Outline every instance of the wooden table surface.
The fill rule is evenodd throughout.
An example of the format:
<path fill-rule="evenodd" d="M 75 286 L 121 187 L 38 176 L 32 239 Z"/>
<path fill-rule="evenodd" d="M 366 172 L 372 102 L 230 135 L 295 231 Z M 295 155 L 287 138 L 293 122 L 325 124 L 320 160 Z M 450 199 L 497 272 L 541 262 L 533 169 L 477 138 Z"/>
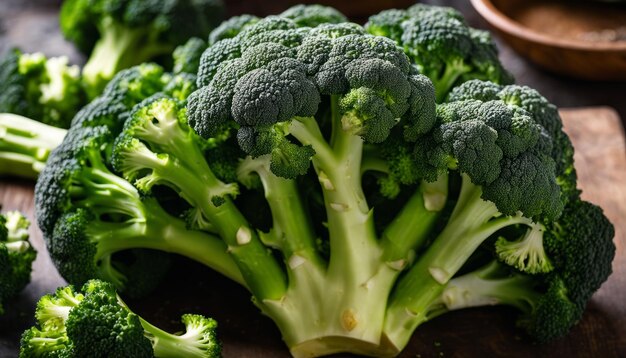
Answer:
<path fill-rule="evenodd" d="M 567 337 L 545 345 L 533 345 L 514 325 L 515 311 L 505 307 L 480 308 L 448 313 L 419 328 L 401 357 L 483 357 L 487 356 L 528 357 L 626 357 L 626 181 L 626 145 L 617 113 L 609 108 L 563 109 L 562 114 L 566 128 L 576 148 L 576 165 L 584 198 L 600 205 L 616 227 L 617 254 L 613 264 L 613 274 L 592 299 L 582 320 Z M 157 290 L 156 295 L 148 299 L 129 301 L 130 307 L 141 315 L 166 329 L 176 330 L 181 328 L 177 321 L 181 314 L 188 312 L 205 314 L 218 319 L 225 357 L 289 357 L 288 353 L 281 341 L 279 333 L 270 320 L 262 316 L 250 301 L 249 294 L 243 289 L 198 264 L 177 257 L 171 272 Z M 39 252 L 34 268 L 32 283 L 9 306 L 6 315 L 0 318 L 0 357 L 16 356 L 20 332 L 33 323 L 34 306 L 39 297 L 64 283 L 53 266 L 45 250 L 40 231 L 34 225 L 30 230 L 32 242 Z M 0 178 L 0 202 L 5 210 L 20 209 L 33 219 L 33 183 Z"/>
<path fill-rule="evenodd" d="M 585 198 L 604 207 L 607 215 L 616 225 L 618 251 L 614 264 L 614 273 L 591 301 L 581 322 L 567 337 L 546 345 L 532 345 L 512 323 L 516 311 L 503 307 L 476 309 L 449 313 L 422 326 L 416 333 L 401 357 L 490 357 L 495 356 L 518 357 L 626 357 L 626 176 L 626 148 L 619 116 L 608 108 L 563 110 L 564 121 L 577 150 L 576 159 Z M 260 315 L 245 290 L 196 263 L 177 257 L 172 271 L 158 289 L 158 294 L 148 300 L 128 301 L 133 310 L 162 327 L 173 330 L 180 329 L 179 318 L 182 313 L 192 312 L 208 315 L 218 319 L 226 357 L 289 357 L 281 341 L 279 333 L 270 320 Z M 68 54 L 74 63 L 82 63 L 83 57 L 60 36 L 57 22 L 58 0 L 0 0 L 0 55 L 12 46 L 19 45 L 27 51 L 42 51 L 49 55 Z M 519 83 L 537 88 L 550 100 L 560 106 L 577 107 L 602 104 L 613 106 L 626 121 L 626 83 L 593 83 L 554 76 L 537 69 L 519 57 L 505 44 L 499 43 L 503 63 L 516 77 Z M 11 304 L 12 308 L 0 319 L 0 358 L 17 356 L 20 333 L 33 323 L 34 306 L 39 297 L 64 284 L 47 255 L 38 229 L 34 225 L 31 229 L 32 240 L 40 255 L 35 262 L 32 282 Z M 16 209 L 24 211 L 33 219 L 32 183 L 3 177 L 0 181 L 0 201 L 5 210 Z M 486 26 L 465 0 L 424 0 L 429 3 L 455 6 L 461 10 L 473 26 L 482 27 Z"/>

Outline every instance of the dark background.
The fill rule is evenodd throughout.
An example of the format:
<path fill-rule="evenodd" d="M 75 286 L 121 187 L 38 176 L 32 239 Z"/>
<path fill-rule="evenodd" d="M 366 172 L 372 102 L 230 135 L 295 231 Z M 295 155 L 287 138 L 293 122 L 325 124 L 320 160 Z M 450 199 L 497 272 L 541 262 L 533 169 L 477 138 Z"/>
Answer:
<path fill-rule="evenodd" d="M 260 315 L 251 302 L 246 291 L 197 264 L 179 259 L 167 279 L 160 287 L 157 295 L 143 301 L 128 301 L 133 310 L 162 327 L 172 330 L 181 329 L 177 319 L 182 313 L 193 312 L 213 316 L 220 324 L 220 335 L 225 342 L 225 355 L 235 357 L 289 357 L 281 342 L 280 337 L 272 322 Z M 497 307 L 448 314 L 425 325 L 414 338 L 403 356 L 410 357 L 456 357 L 481 356 L 480 351 L 495 356 L 528 356 L 525 349 L 517 351 L 515 347 L 522 347 L 530 343 L 511 323 L 514 319 L 514 312 L 507 308 Z M 0 55 L 16 45 L 26 52 L 42 51 L 49 56 L 68 55 L 72 63 L 83 64 L 84 57 L 62 38 L 58 28 L 58 0 L 0 0 Z M 497 39 L 504 66 L 513 73 L 518 83 L 534 87 L 559 107 L 611 106 L 620 113 L 623 125 L 626 117 L 626 84 L 590 82 L 567 78 L 547 73 L 519 57 L 505 44 Z M 0 320 L 0 358 L 16 356 L 20 333 L 31 324 L 34 304 L 40 296 L 64 283 L 55 271 L 42 245 L 39 230 L 32 228 L 35 245 L 40 253 L 34 269 L 33 282 L 15 301 Z M 580 346 L 579 357 L 589 356 L 589 342 L 607 342 L 607 347 L 597 347 L 604 357 L 619 357 L 626 352 L 624 347 L 611 346 L 608 342 L 616 342 L 620 338 L 599 332 L 624 332 L 624 327 L 605 327 L 612 322 L 599 306 L 592 303 L 585 318 L 585 328 L 575 327 L 571 336 L 583 336 L 584 340 L 567 339 L 532 349 L 537 356 L 554 356 L 566 346 L 568 352 L 576 352 Z M 249 12 L 261 15 L 282 11 L 286 6 L 280 1 L 230 1 L 230 15 Z M 432 4 L 453 6 L 462 11 L 472 26 L 486 29 L 486 24 L 473 9 L 468 0 L 428 0 L 423 2 Z M 356 14 L 355 21 L 364 22 L 369 11 L 374 12 L 373 7 L 363 5 L 375 2 L 374 1 L 342 1 L 345 10 Z M 19 188 L 29 192 L 32 182 L 10 181 L 4 180 L 0 185 L 0 204 L 3 200 L 2 187 Z M 402 0 L 377 2 L 375 7 L 381 4 L 408 4 Z M 32 197 L 25 194 L 23 207 L 32 207 Z M 478 339 L 477 330 L 490 339 Z M 440 333 L 455 330 L 454 336 Z M 461 347 L 471 347 L 469 352 Z"/>

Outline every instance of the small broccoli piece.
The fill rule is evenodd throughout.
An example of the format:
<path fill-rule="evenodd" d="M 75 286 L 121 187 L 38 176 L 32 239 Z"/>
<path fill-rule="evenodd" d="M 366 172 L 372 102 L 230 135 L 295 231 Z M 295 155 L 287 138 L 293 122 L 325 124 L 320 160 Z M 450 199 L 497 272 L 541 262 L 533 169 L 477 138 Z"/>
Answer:
<path fill-rule="evenodd" d="M 65 1 L 61 10 L 60 21 L 61 29 L 66 38 L 75 43 L 84 53 L 91 53 L 83 71 L 83 79 L 89 96 L 93 98 L 100 94 L 107 82 L 120 70 L 152 60 L 159 56 L 171 53 L 175 47 L 184 43 L 190 38 L 195 36 L 206 37 L 223 15 L 223 6 L 221 0 L 182 0 L 148 3 L 136 0 L 117 0 L 113 1 L 93 0 L 73 0 Z"/>
<path fill-rule="evenodd" d="M 117 294 L 113 285 L 102 281 L 90 280 L 78 291 L 71 286 L 61 287 L 54 293 L 42 297 L 38 303 L 36 311 L 37 325 L 25 331 L 21 340 L 20 357 L 81 357 L 85 356 L 102 357 L 221 357 L 221 347 L 216 335 L 217 324 L 214 320 L 198 315 L 186 314 L 181 317 L 187 331 L 182 334 L 170 334 L 149 323 L 131 311 Z"/>
<path fill-rule="evenodd" d="M 177 47 L 172 54 L 174 63 L 172 71 L 175 74 L 183 73 L 196 74 L 198 70 L 202 54 L 208 46 L 206 42 L 199 38 L 193 37 L 184 44 Z"/>
<path fill-rule="evenodd" d="M 508 84 L 513 82 L 513 78 L 501 65 L 497 56 L 497 49 L 488 32 L 469 28 L 460 13 L 451 8 L 417 4 L 406 10 L 386 10 L 371 17 L 365 27 L 372 34 L 391 38 L 401 46 L 411 58 L 418 68 L 419 72 L 429 77 L 434 84 L 438 102 L 442 102 L 453 87 L 465 81 L 473 79 L 483 79 L 502 84 Z"/>
<path fill-rule="evenodd" d="M 28 228 L 30 223 L 23 215 L 16 211 L 10 211 L 0 216 L 0 315 L 4 314 L 4 309 L 3 305 L 11 298 L 20 292 L 30 281 L 32 268 L 32 264 L 36 257 L 36 252 L 28 240 L 29 239 Z"/>
<path fill-rule="evenodd" d="M 299 4 L 291 7 L 280 14 L 278 16 L 284 17 L 293 20 L 298 27 L 315 27 L 322 24 L 329 23 L 333 24 L 337 23 L 348 22 L 347 18 L 337 10 L 331 7 L 316 4 L 310 5 Z"/>
<path fill-rule="evenodd" d="M 0 113 L 4 112 L 18 114 L 55 127 L 68 128 L 73 117 L 76 113 L 85 103 L 85 95 L 82 89 L 78 66 L 74 65 L 69 66 L 67 57 L 57 57 L 47 58 L 41 53 L 25 54 L 16 49 L 7 53 L 0 61 Z"/>
<path fill-rule="evenodd" d="M 476 271 L 453 279 L 447 284 L 442 296 L 447 309 L 455 309 L 483 305 L 501 304 L 514 306 L 522 312 L 518 322 L 536 341 L 545 342 L 563 336 L 581 319 L 585 307 L 592 295 L 611 274 L 611 263 L 615 254 L 615 247 L 612 241 L 614 229 L 598 207 L 590 203 L 579 200 L 569 202 L 559 220 L 548 226 L 544 235 L 546 249 L 545 254 L 553 263 L 554 269 L 547 273 L 529 275 L 508 269 L 495 261 Z"/>

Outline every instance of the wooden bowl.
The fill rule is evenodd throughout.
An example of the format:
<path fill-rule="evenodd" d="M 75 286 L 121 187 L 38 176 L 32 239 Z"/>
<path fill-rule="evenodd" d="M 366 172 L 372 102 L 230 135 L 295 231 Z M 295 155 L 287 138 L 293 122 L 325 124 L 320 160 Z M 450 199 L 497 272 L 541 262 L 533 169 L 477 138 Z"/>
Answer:
<path fill-rule="evenodd" d="M 597 80 L 622 81 L 626 80 L 626 5 L 622 4 L 587 1 L 525 0 L 471 0 L 474 7 L 514 50 L 540 66 L 555 72 L 584 79 Z"/>

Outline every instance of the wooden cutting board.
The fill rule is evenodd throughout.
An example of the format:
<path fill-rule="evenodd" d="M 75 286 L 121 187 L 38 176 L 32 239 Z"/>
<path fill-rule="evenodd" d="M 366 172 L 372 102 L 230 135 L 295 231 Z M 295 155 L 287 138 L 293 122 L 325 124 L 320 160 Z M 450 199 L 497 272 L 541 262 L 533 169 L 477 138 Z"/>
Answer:
<path fill-rule="evenodd" d="M 490 357 L 495 356 L 518 357 L 626 357 L 626 238 L 626 147 L 624 134 L 617 112 L 605 107 L 566 109 L 561 111 L 566 129 L 576 148 L 576 165 L 584 198 L 601 206 L 615 225 L 617 251 L 613 266 L 613 274 L 592 299 L 582 320 L 567 337 L 545 345 L 533 345 L 514 325 L 515 311 L 505 307 L 480 308 L 446 314 L 420 327 L 401 357 Z M 220 325 L 220 336 L 223 341 L 225 357 L 290 357 L 271 321 L 261 315 L 251 303 L 248 294 L 241 288 L 195 263 L 178 259 L 167 279 L 150 299 L 129 302 L 133 310 L 162 327 L 175 331 L 180 328 L 177 317 L 186 312 L 202 313 L 216 318 Z M 21 332 L 32 323 L 34 306 L 39 297 L 64 283 L 57 273 L 45 250 L 40 232 L 34 225 L 30 230 L 33 243 L 39 252 L 34 268 L 32 282 L 0 319 L 0 357 L 16 356 Z M 0 183 L 0 202 L 5 210 L 18 209 L 34 220 L 32 182 L 2 179 Z"/>

